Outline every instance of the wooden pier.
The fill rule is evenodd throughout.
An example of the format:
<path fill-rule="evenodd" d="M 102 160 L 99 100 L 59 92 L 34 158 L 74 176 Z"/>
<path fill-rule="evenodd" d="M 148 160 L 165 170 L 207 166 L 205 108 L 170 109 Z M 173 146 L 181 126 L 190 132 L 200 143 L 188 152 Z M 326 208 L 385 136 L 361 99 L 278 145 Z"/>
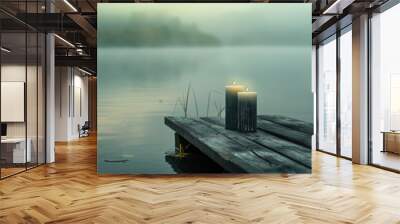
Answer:
<path fill-rule="evenodd" d="M 175 131 L 175 133 L 184 139 L 229 172 L 236 173 L 311 173 L 311 138 L 313 131 L 313 124 L 281 116 L 267 115 L 259 115 L 257 121 L 257 131 L 252 133 L 243 133 L 225 129 L 224 124 L 224 120 L 216 118 L 195 118 L 173 117 L 165 117 L 165 124 Z"/>

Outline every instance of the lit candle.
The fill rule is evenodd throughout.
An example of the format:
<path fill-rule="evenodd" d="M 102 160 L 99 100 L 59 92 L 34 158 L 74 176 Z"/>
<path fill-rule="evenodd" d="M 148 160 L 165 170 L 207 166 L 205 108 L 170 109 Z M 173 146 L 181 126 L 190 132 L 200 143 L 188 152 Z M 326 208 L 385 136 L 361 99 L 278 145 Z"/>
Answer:
<path fill-rule="evenodd" d="M 257 128 L 257 93 L 255 92 L 250 92 L 247 90 L 244 92 L 238 92 L 238 130 L 242 132 L 255 132 Z"/>
<path fill-rule="evenodd" d="M 225 87 L 225 93 L 226 97 L 225 106 L 225 125 L 226 129 L 235 130 L 237 130 L 238 125 L 237 123 L 238 113 L 237 108 L 238 110 L 238 92 L 244 91 L 244 89 L 245 89 L 243 85 L 239 85 L 234 82 L 233 83 L 233 84 Z"/>

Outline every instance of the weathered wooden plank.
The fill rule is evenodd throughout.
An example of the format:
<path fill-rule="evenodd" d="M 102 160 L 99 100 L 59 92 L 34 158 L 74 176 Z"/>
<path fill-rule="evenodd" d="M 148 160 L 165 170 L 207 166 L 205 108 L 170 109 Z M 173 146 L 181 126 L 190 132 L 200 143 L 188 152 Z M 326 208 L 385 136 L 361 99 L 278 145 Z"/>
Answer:
<path fill-rule="evenodd" d="M 310 135 L 313 135 L 313 124 L 308 122 L 303 121 L 287 117 L 278 115 L 259 115 L 258 118 L 260 118 L 264 120 L 269 120 L 267 121 L 273 122 L 280 125 L 285 126 L 293 130 L 295 130 L 306 133 Z"/>
<path fill-rule="evenodd" d="M 165 124 L 182 136 L 201 151 L 227 170 L 230 172 L 253 172 L 257 173 L 262 172 L 272 167 L 267 167 L 263 160 L 254 158 L 254 155 L 247 153 L 243 148 L 238 145 L 232 144 L 231 140 L 222 136 L 217 132 L 193 119 L 170 117 L 165 117 Z M 254 159 L 254 164 L 249 164 L 243 161 Z"/>
<path fill-rule="evenodd" d="M 308 168 L 261 145 L 257 144 L 235 132 L 224 129 L 212 128 L 205 122 L 199 119 L 180 118 L 172 117 L 165 117 L 165 123 L 179 134 L 180 134 L 195 146 L 201 151 L 230 172 L 243 172 L 258 173 L 273 172 L 302 173 L 309 172 Z M 229 134 L 235 133 L 235 135 L 227 135 L 226 132 L 231 133 Z"/>
<path fill-rule="evenodd" d="M 264 146 L 274 151 L 295 161 L 311 169 L 311 148 L 306 147 L 296 144 L 284 139 L 282 139 L 274 135 L 267 132 L 262 131 L 258 131 L 254 133 L 243 133 L 242 136 L 247 138 L 254 142 Z M 218 125 L 223 128 L 224 122 L 222 119 L 214 118 L 201 118 L 213 125 Z M 291 131 L 286 128 L 288 130 L 281 130 L 284 131 Z"/>
<path fill-rule="evenodd" d="M 311 171 L 307 168 L 311 168 L 311 151 L 305 148 L 289 142 L 281 140 L 274 136 L 263 132 L 251 133 L 241 133 L 236 131 L 224 130 L 224 121 L 220 119 L 216 118 L 201 118 L 205 125 L 209 126 L 214 129 L 221 132 L 221 134 L 231 139 L 233 139 L 241 143 L 245 143 L 246 145 L 250 145 L 254 148 L 253 152 L 258 156 L 264 159 L 265 161 L 270 163 L 281 164 L 283 169 L 287 172 L 299 172 L 303 173 Z M 257 147 L 254 145 L 259 145 L 263 147 Z M 258 142 L 254 141 L 258 139 Z M 272 140 L 274 141 L 267 141 Z"/>
<path fill-rule="evenodd" d="M 297 144 L 299 144 L 306 147 L 311 148 L 311 135 L 307 133 L 302 132 L 290 129 L 290 127 L 280 125 L 276 123 L 267 120 L 259 119 L 258 118 L 257 123 L 258 129 L 272 134 L 281 138 Z"/>

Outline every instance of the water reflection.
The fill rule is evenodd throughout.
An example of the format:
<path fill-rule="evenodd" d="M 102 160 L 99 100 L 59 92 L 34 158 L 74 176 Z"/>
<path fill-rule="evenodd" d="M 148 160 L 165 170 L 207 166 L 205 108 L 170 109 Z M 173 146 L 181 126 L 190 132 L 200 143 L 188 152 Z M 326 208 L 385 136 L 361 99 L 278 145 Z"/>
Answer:
<path fill-rule="evenodd" d="M 212 160 L 203 154 L 199 152 L 195 153 L 193 152 L 188 154 L 184 157 L 179 156 L 175 151 L 171 151 L 166 153 L 165 157 L 165 161 L 173 168 L 174 172 L 179 173 L 225 173 L 226 171 Z"/>

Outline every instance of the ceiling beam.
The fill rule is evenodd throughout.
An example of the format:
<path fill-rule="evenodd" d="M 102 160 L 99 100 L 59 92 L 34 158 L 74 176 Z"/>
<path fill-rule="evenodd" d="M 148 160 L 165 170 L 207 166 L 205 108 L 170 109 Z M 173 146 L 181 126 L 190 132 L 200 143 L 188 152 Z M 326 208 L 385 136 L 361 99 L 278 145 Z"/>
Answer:
<path fill-rule="evenodd" d="M 85 40 L 92 46 L 96 46 L 97 31 L 95 27 L 94 27 L 89 23 L 87 19 L 80 14 L 68 14 L 68 17 L 76 23 L 77 25 L 81 27 L 83 31 L 90 37 Z"/>
<path fill-rule="evenodd" d="M 18 13 L 16 16 L 17 18 L 35 28 L 43 32 L 54 32 L 75 31 L 79 31 L 83 29 L 79 26 L 71 19 L 65 15 L 60 13 Z"/>
<path fill-rule="evenodd" d="M 97 66 L 97 62 L 96 57 L 86 56 L 55 56 L 55 65 L 58 66 L 72 66 L 87 67 L 94 71 L 95 71 Z"/>
<path fill-rule="evenodd" d="M 345 9 L 352 4 L 356 0 L 336 0 L 325 9 L 323 10 L 323 14 L 342 14 L 344 10 Z"/>

